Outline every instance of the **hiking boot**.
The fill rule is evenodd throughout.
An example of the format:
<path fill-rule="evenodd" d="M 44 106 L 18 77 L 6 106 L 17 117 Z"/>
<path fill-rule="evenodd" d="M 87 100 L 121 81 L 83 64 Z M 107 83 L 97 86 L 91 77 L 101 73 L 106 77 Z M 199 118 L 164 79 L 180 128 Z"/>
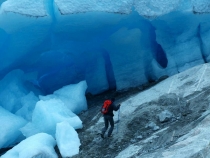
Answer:
<path fill-rule="evenodd" d="M 101 134 L 101 138 L 105 139 L 104 138 L 104 134 Z"/>

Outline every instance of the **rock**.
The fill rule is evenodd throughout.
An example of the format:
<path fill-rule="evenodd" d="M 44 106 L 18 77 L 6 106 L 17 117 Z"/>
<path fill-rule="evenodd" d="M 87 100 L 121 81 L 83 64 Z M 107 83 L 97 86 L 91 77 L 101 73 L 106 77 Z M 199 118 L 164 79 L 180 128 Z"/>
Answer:
<path fill-rule="evenodd" d="M 109 147 L 110 149 L 114 149 L 115 148 L 114 145 L 110 145 Z"/>
<path fill-rule="evenodd" d="M 178 97 L 176 94 L 172 93 L 170 94 L 160 96 L 160 97 L 158 101 L 159 105 L 166 106 L 174 105 L 178 105 L 179 102 Z"/>
<path fill-rule="evenodd" d="M 158 117 L 160 122 L 166 122 L 171 120 L 173 116 L 173 115 L 170 111 L 166 110 L 165 110 L 159 114 Z"/>
<path fill-rule="evenodd" d="M 155 131 L 160 129 L 159 126 L 158 126 L 153 122 L 149 122 L 146 126 L 146 128 L 150 128 L 154 130 Z"/>
<path fill-rule="evenodd" d="M 129 142 L 134 143 L 137 141 L 135 139 L 130 139 L 132 140 Z"/>
<path fill-rule="evenodd" d="M 143 137 L 144 136 L 141 135 L 137 136 L 137 139 L 142 139 Z"/>

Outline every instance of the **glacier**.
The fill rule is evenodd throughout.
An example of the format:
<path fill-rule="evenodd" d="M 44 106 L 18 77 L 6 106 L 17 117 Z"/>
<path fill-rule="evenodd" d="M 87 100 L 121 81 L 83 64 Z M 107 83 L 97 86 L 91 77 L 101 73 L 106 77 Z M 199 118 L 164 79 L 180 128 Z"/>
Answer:
<path fill-rule="evenodd" d="M 142 0 L 118 0 L 114 1 L 108 0 L 103 1 L 97 0 L 81 1 L 71 0 L 50 0 L 46 1 L 42 0 L 33 1 L 25 0 L 18 1 L 12 0 L 8 0 L 1 3 L 0 14 L 0 48 L 1 52 L 0 65 L 0 77 L 2 78 L 8 73 L 15 69 L 21 69 L 25 74 L 32 73 L 37 74 L 27 81 L 45 94 L 51 94 L 56 90 L 66 85 L 74 84 L 86 79 L 88 87 L 87 92 L 94 95 L 110 89 L 123 90 L 157 80 L 163 76 L 170 76 L 197 65 L 209 62 L 209 53 L 210 47 L 208 43 L 210 36 L 209 30 L 210 26 L 209 20 L 210 2 L 207 0 L 176 0 L 172 2 L 165 0 L 158 1 L 152 0 L 148 1 Z"/>
<path fill-rule="evenodd" d="M 176 0 L 172 2 L 167 0 L 114 0 L 38 0 L 34 1 L 26 0 L 1 0 L 0 5 L 0 102 L 0 118 L 4 123 L 0 129 L 2 136 L 0 140 L 0 148 L 8 148 L 20 143 L 5 154 L 5 158 L 20 154 L 26 157 L 35 155 L 57 157 L 53 149 L 57 144 L 62 155 L 73 155 L 79 152 L 80 141 L 75 130 L 83 127 L 82 120 L 76 115 L 88 109 L 85 94 L 96 95 L 108 90 L 123 91 L 133 87 L 139 87 L 147 83 L 158 81 L 164 77 L 173 76 L 190 68 L 210 62 L 210 21 L 210 0 Z M 136 110 L 135 106 L 160 96 L 154 88 L 148 97 L 146 92 L 141 94 L 144 100 L 132 98 L 122 103 L 123 107 L 130 103 L 129 114 Z M 170 83 L 161 87 L 160 91 L 169 93 L 175 89 Z M 20 153 L 22 149 L 32 142 L 37 142 L 28 150 L 33 152 Z M 199 84 L 188 91 L 199 91 L 200 85 L 205 87 L 205 83 L 195 80 Z M 190 95 L 180 88 L 178 94 L 184 97 Z M 73 145 L 74 149 L 70 152 L 65 148 Z M 173 77 L 165 82 L 175 82 Z M 125 115 L 127 108 L 120 112 Z M 66 140 L 72 141 L 69 145 Z M 70 133 L 75 136 L 68 135 L 65 133 Z M 207 68 L 205 67 L 204 74 Z"/>

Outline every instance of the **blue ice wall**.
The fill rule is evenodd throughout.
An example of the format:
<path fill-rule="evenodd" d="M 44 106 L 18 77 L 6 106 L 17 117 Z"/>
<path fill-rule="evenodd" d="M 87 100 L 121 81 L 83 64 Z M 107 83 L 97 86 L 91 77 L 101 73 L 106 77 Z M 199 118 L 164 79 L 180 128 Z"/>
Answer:
<path fill-rule="evenodd" d="M 87 93 L 97 94 L 110 89 L 123 90 L 132 87 L 138 86 L 148 82 L 157 80 L 162 76 L 168 75 L 169 76 L 185 70 L 189 68 L 210 61 L 210 47 L 210 24 L 209 20 L 210 16 L 210 2 L 206 0 L 194 0 L 190 1 L 176 0 L 172 2 L 165 0 L 161 1 L 145 0 L 136 1 L 132 0 L 121 1 L 119 0 L 113 1 L 109 0 L 101 1 L 91 0 L 87 1 L 69 0 L 39 0 L 35 1 L 23 0 L 18 1 L 14 0 L 0 1 L 0 77 L 3 78 L 6 74 L 15 69 L 22 69 L 26 74 L 31 73 L 37 74 L 28 82 L 46 94 L 49 94 L 58 89 L 66 85 L 86 80 L 88 85 Z"/>

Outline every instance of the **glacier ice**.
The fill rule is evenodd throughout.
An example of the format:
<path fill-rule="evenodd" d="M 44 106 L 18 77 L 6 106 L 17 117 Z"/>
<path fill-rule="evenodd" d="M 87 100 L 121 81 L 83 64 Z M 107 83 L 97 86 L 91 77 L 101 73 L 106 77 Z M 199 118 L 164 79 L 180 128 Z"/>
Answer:
<path fill-rule="evenodd" d="M 20 125 L 13 130 L 16 131 L 20 128 L 24 135 L 28 137 L 41 132 L 46 132 L 54 137 L 56 130 L 56 124 L 61 122 L 66 121 L 75 128 L 82 128 L 82 123 L 76 114 L 87 109 L 87 104 L 85 98 L 85 94 L 90 93 L 94 95 L 110 89 L 122 90 L 158 80 L 161 76 L 170 76 L 183 71 L 187 69 L 210 61 L 210 54 L 209 35 L 210 26 L 209 19 L 210 15 L 209 0 L 176 0 L 172 1 L 164 0 L 157 1 L 153 0 L 118 0 L 114 1 L 110 0 L 90 0 L 86 1 L 80 0 L 51 0 L 47 1 L 41 0 L 34 1 L 26 0 L 1 0 L 0 5 L 0 88 L 0 105 L 6 119 L 7 114 L 12 117 L 18 118 Z M 16 140 L 20 141 L 24 138 L 21 134 L 16 133 L 11 135 L 11 142 L 5 143 L 2 147 L 11 146 Z M 46 119 L 41 120 L 40 116 Z M 194 87 L 196 90 L 200 87 Z"/>
<path fill-rule="evenodd" d="M 78 114 L 84 110 L 87 110 L 87 104 L 85 96 L 85 93 L 87 88 L 87 84 L 85 81 L 81 81 L 81 82 L 63 87 L 60 89 L 54 92 L 53 94 L 45 96 L 39 96 L 40 99 L 44 101 L 46 101 L 52 99 L 60 100 L 64 103 L 65 107 L 69 108 L 73 113 Z"/>
<path fill-rule="evenodd" d="M 112 62 L 113 70 L 115 75 L 116 85 L 120 91 L 120 89 L 125 89 L 133 86 L 138 85 L 147 81 L 147 79 L 144 72 L 144 61 L 140 60 L 144 58 L 144 50 L 140 51 L 138 51 L 142 48 L 141 43 L 143 41 L 143 37 L 141 35 L 141 30 L 137 29 L 132 29 L 128 30 L 127 28 L 122 28 L 112 35 L 105 44 L 106 49 L 110 52 L 110 58 Z M 122 60 L 117 60 L 118 58 L 122 58 Z M 119 53 L 123 51 L 123 54 Z M 148 58 L 150 57 L 148 54 Z"/>
<path fill-rule="evenodd" d="M 23 75 L 24 73 L 20 70 L 14 70 L 8 74 L 1 80 L 0 85 L 0 94 L 1 98 L 0 101 L 0 105 L 7 110 L 13 113 L 14 113 L 19 110 L 22 106 L 21 102 L 21 98 L 25 96 L 27 94 L 27 90 L 24 87 L 24 83 L 23 85 L 24 79 Z"/>
<path fill-rule="evenodd" d="M 210 59 L 210 55 L 209 57 L 210 53 L 209 54 L 210 50 L 210 45 L 208 43 L 210 36 L 210 31 L 209 26 L 210 28 L 210 23 L 208 22 L 202 22 L 204 23 L 200 23 L 199 28 L 200 32 L 200 36 L 201 48 L 203 57 L 205 61 L 205 62 L 209 62 Z"/>
<path fill-rule="evenodd" d="M 25 15 L 26 14 L 32 16 L 38 16 L 40 17 L 45 16 L 47 15 L 43 1 L 43 0 L 30 1 L 26 0 L 17 1 L 13 0 L 8 0 L 2 4 L 1 8 L 1 12 L 11 12 Z"/>
<path fill-rule="evenodd" d="M 32 115 L 32 113 L 34 109 L 36 104 L 39 100 L 37 96 L 35 96 L 33 92 L 30 92 L 30 93 L 26 95 L 21 98 L 21 102 L 22 106 L 15 114 L 22 117 L 28 121 L 31 121 Z"/>
<path fill-rule="evenodd" d="M 34 75 L 36 78 L 36 74 L 30 73 L 26 74 L 21 70 L 14 70 L 7 74 L 0 82 L 0 88 L 1 86 L 0 95 L 0 120 L 2 121 L 2 125 L 0 129 L 1 133 L 0 140 L 0 149 L 5 148 L 12 147 L 18 143 L 25 145 L 18 145 L 16 146 L 5 154 L 4 157 L 16 156 L 17 157 L 30 157 L 30 155 L 39 155 L 43 157 L 48 157 L 51 155 L 50 157 L 57 157 L 54 150 L 50 151 L 49 147 L 44 147 L 42 151 L 40 147 L 43 147 L 43 142 L 39 140 L 35 135 L 39 135 L 39 134 L 44 132 L 51 135 L 55 138 L 56 124 L 61 122 L 66 121 L 72 129 L 78 129 L 83 127 L 82 122 L 78 116 L 75 113 L 79 114 L 82 111 L 87 109 L 87 104 L 85 94 L 87 87 L 86 81 L 82 81 L 76 84 L 68 85 L 56 91 L 51 95 L 44 96 L 43 93 L 36 89 L 40 86 L 34 81 Z M 37 138 L 38 142 L 33 144 L 30 149 L 28 147 L 28 153 L 25 149 L 27 145 L 35 140 Z M 75 153 L 79 149 L 74 149 L 71 153 Z M 54 147 L 53 143 L 47 145 Z M 34 135 L 36 138 L 32 139 Z M 77 132 L 74 130 L 75 134 Z M 61 147 L 63 145 L 60 143 Z M 32 138 L 28 137 L 32 136 Z"/>
<path fill-rule="evenodd" d="M 131 0 L 114 0 L 116 1 L 108 0 L 90 0 L 86 1 L 80 0 L 55 0 L 55 4 L 56 4 L 61 14 L 71 14 L 87 12 L 96 11 L 108 12 L 119 13 L 125 13 L 127 14 L 131 12 L 131 9 L 133 1 Z"/>
<path fill-rule="evenodd" d="M 56 158 L 58 157 L 54 149 L 54 147 L 56 144 L 56 143 L 55 139 L 51 136 L 45 133 L 39 133 L 24 140 L 7 152 L 0 158 L 26 158 L 33 157 L 52 158 Z"/>
<path fill-rule="evenodd" d="M 0 77 L 4 77 L 9 72 L 15 69 L 20 69 L 26 73 L 32 73 L 36 72 L 37 76 L 33 78 L 34 82 L 44 94 L 51 94 L 65 85 L 74 84 L 86 80 L 88 86 L 87 92 L 95 95 L 109 89 L 123 90 L 135 86 L 139 86 L 145 83 L 157 80 L 163 76 L 169 76 L 185 70 L 189 68 L 209 61 L 209 46 L 208 42 L 209 34 L 209 2 L 206 0 L 194 0 L 190 1 L 176 0 L 172 2 L 167 0 L 156 1 L 134 0 L 113 1 L 109 0 L 101 1 L 92 0 L 86 1 L 66 0 L 44 1 L 40 0 L 31 2 L 27 0 L 16 1 L 12 0 L 8 0 L 1 4 L 0 13 L 0 47 L 1 51 L 0 66 Z"/>
<path fill-rule="evenodd" d="M 0 148 L 4 148 L 12 146 L 25 138 L 19 130 L 21 128 L 28 122 L 22 118 L 11 113 L 0 106 L 0 118 L 1 122 L 0 133 L 1 131 L 0 140 Z"/>
<path fill-rule="evenodd" d="M 79 129 L 83 127 L 82 122 L 79 118 L 79 117 L 66 107 L 62 101 L 58 99 L 51 99 L 49 100 L 44 101 L 42 100 L 38 101 L 33 112 L 32 117 L 32 121 L 27 124 L 27 125 L 20 129 L 24 136 L 28 137 L 42 132 L 47 133 L 53 136 L 54 138 L 56 129 L 56 124 L 60 122 L 67 121 L 70 125 L 76 129 Z"/>
<path fill-rule="evenodd" d="M 210 11 L 210 6 L 209 8 L 210 2 L 207 0 L 192 0 L 193 10 L 195 13 L 209 13 Z"/>
<path fill-rule="evenodd" d="M 63 157 L 70 157 L 75 155 L 79 153 L 79 146 L 81 145 L 80 142 L 78 135 L 74 128 L 71 126 L 70 126 L 68 122 L 61 122 L 56 125 L 56 136 L 55 134 L 57 144 L 59 149 L 62 156 Z"/>
<path fill-rule="evenodd" d="M 170 55 L 177 65 L 176 69 L 177 68 L 179 72 L 183 71 L 187 68 L 185 68 L 185 64 L 190 64 L 188 68 L 204 63 L 204 59 L 202 55 L 200 36 L 199 24 L 201 20 L 189 13 L 181 13 L 183 14 L 177 13 L 171 13 L 170 12 L 171 16 L 167 15 L 163 16 L 161 22 L 156 20 L 152 21 L 156 29 L 156 38 L 159 44 L 161 44 L 166 53 L 166 54 Z M 175 22 L 173 17 L 177 17 Z M 170 64 L 170 59 L 169 62 Z"/>
<path fill-rule="evenodd" d="M 143 0 L 135 0 L 134 2 L 134 6 L 138 13 L 143 16 L 150 17 L 155 17 L 160 16 L 166 14 L 175 10 L 179 7 L 180 4 L 180 0 L 175 0 L 171 1 L 167 0 L 162 0 L 158 1 L 154 0 L 147 0 L 149 1 Z"/>

